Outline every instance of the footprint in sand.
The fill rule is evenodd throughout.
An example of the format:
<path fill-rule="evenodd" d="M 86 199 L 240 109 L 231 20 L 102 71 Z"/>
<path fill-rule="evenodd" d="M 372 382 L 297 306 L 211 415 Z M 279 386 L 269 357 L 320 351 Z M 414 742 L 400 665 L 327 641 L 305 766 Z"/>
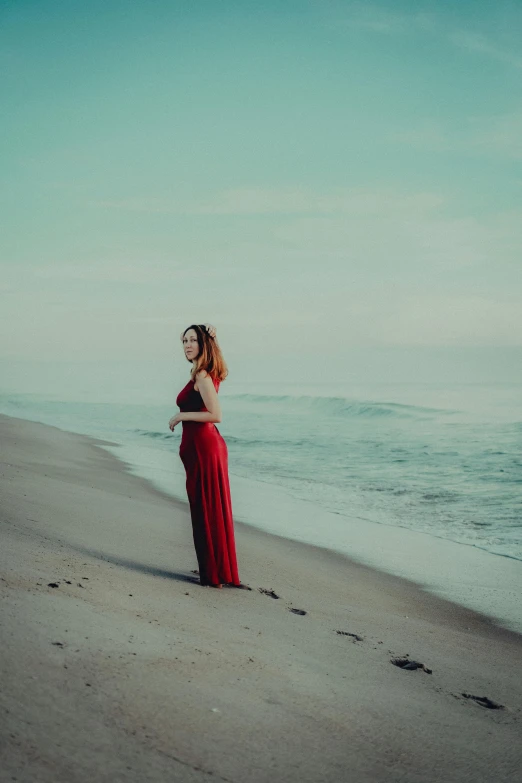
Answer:
<path fill-rule="evenodd" d="M 354 642 L 361 641 L 363 641 L 363 637 L 355 633 L 339 630 L 335 630 L 336 634 L 344 636 L 348 636 L 352 638 Z"/>
<path fill-rule="evenodd" d="M 411 671 L 415 670 L 420 669 L 424 671 L 429 674 L 432 674 L 432 670 L 427 667 L 422 663 L 412 660 L 408 658 L 392 658 L 390 660 L 392 664 L 404 670 Z"/>
<path fill-rule="evenodd" d="M 278 599 L 281 597 L 272 590 L 266 589 L 261 587 L 257 590 L 261 593 L 270 597 L 274 599 Z"/>
<path fill-rule="evenodd" d="M 504 705 L 497 703 L 485 696 L 482 697 L 463 692 L 461 695 L 466 699 L 470 699 L 474 701 L 481 706 L 485 708 L 490 709 L 500 710 L 505 709 Z"/>

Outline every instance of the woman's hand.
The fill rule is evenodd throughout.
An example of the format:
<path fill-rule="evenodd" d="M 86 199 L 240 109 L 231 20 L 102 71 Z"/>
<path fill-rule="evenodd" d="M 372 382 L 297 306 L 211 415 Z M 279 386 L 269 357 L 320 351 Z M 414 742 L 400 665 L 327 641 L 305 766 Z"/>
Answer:
<path fill-rule="evenodd" d="M 181 412 L 171 418 L 169 422 L 169 429 L 173 432 L 176 425 L 180 423 L 182 421 L 181 416 Z"/>

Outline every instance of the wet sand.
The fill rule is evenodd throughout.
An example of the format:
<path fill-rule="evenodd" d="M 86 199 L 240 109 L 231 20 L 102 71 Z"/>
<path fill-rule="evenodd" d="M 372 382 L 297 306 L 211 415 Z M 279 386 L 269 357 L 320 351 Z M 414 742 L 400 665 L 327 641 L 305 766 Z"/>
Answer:
<path fill-rule="evenodd" d="M 200 588 L 192 571 L 197 568 L 187 507 L 133 474 L 95 439 L 1 415 L 1 547 L 0 551 L 1 639 L 1 780 L 54 783 L 84 781 L 221 781 L 261 783 L 268 781 L 352 781 L 357 782 L 516 781 L 522 762 L 522 637 L 483 616 L 432 595 L 411 582 L 382 573 L 337 554 L 235 524 L 240 576 L 253 590 Z M 400 668 L 391 659 L 407 659 L 425 668 Z"/>

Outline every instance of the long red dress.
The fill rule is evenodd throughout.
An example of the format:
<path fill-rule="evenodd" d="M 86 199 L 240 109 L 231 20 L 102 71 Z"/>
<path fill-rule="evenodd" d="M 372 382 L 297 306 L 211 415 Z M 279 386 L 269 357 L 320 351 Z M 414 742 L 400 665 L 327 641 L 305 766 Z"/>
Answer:
<path fill-rule="evenodd" d="M 186 485 L 191 514 L 194 543 L 199 567 L 201 585 L 231 584 L 239 585 L 231 501 L 228 472 L 228 450 L 225 442 L 214 423 L 210 422 L 182 421 L 183 430 L 180 448 L 180 456 L 186 471 Z M 192 379 L 178 395 L 176 402 L 182 412 L 206 411 L 202 396 L 194 387 Z M 213 379 L 217 393 L 221 381 Z"/>

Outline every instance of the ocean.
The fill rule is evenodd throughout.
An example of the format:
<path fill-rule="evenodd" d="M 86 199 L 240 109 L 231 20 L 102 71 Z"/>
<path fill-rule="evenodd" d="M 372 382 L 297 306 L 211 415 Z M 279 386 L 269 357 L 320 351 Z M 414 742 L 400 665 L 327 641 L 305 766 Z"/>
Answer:
<path fill-rule="evenodd" d="M 230 477 L 235 518 L 274 533 L 333 549 L 425 585 L 436 593 L 499 617 L 512 626 L 522 625 L 516 575 L 522 573 L 522 384 L 387 384 L 351 388 L 326 386 L 286 387 L 283 395 L 268 384 L 238 389 L 228 380 L 221 386 L 223 421 L 218 426 L 228 445 Z M 175 393 L 171 405 L 61 400 L 57 396 L 5 392 L 0 393 L 0 412 L 108 440 L 118 445 L 105 447 L 127 463 L 132 472 L 145 477 L 171 495 L 186 500 L 183 469 L 178 454 L 181 427 L 170 433 L 167 420 L 176 412 Z M 470 576 L 464 587 L 461 576 L 468 568 Z M 473 571 L 477 572 L 477 585 L 473 585 Z"/>

